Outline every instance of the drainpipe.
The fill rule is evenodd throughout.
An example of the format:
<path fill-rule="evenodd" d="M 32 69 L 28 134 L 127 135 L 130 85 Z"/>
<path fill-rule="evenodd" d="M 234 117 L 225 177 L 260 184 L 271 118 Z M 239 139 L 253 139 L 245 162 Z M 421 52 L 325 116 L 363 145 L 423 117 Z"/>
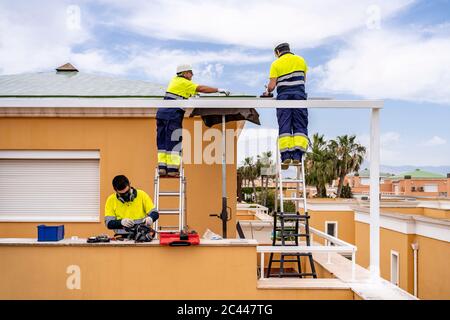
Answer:
<path fill-rule="evenodd" d="M 412 243 L 411 246 L 414 252 L 414 296 L 418 297 L 418 274 L 418 263 L 417 258 L 418 260 L 418 253 L 419 245 L 416 241 L 416 243 Z"/>

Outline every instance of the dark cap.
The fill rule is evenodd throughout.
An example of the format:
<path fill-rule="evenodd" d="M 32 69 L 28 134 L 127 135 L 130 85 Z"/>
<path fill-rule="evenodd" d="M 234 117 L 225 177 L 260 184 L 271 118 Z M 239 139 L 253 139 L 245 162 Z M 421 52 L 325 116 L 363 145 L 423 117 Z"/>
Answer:
<path fill-rule="evenodd" d="M 125 189 L 130 184 L 128 179 L 126 176 L 122 175 L 119 175 L 115 176 L 112 182 L 113 187 L 116 191 Z"/>
<path fill-rule="evenodd" d="M 290 51 L 290 47 L 288 43 L 282 43 L 278 45 L 277 45 L 274 50 L 275 51 L 277 51 L 281 53 L 288 52 Z"/>

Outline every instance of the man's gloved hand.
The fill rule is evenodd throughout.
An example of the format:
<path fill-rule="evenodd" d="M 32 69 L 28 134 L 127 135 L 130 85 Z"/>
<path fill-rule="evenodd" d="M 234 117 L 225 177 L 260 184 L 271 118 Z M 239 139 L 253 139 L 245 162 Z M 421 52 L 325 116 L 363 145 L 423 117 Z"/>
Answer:
<path fill-rule="evenodd" d="M 146 226 L 151 227 L 153 223 L 153 221 L 151 217 L 147 217 L 142 221 L 144 222 Z"/>
<path fill-rule="evenodd" d="M 134 226 L 135 224 L 133 220 L 128 218 L 125 218 L 121 220 L 122 227 L 123 226 L 127 228 L 130 228 Z"/>
<path fill-rule="evenodd" d="M 219 88 L 218 91 L 218 93 L 222 93 L 226 95 L 227 96 L 231 95 L 230 94 L 230 91 L 227 89 L 223 89 Z"/>
<path fill-rule="evenodd" d="M 273 97 L 273 94 L 268 92 L 269 91 L 265 91 L 264 93 L 259 96 L 264 98 L 267 97 Z"/>

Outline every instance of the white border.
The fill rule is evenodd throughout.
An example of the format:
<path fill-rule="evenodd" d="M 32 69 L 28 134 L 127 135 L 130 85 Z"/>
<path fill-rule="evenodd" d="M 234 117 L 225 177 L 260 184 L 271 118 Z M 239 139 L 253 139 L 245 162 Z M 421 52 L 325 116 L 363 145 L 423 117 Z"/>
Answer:
<path fill-rule="evenodd" d="M 336 238 L 338 238 L 338 221 L 325 221 L 324 224 L 325 227 L 324 232 L 328 234 L 327 231 L 328 230 L 327 227 L 328 224 L 335 224 L 335 235 L 330 235 Z M 329 244 L 328 240 L 325 241 L 326 245 L 330 245 Z"/>
<path fill-rule="evenodd" d="M 390 252 L 390 281 L 392 284 L 397 286 L 400 287 L 400 261 L 399 252 L 392 250 Z M 393 260 L 392 257 L 395 256 L 397 257 L 397 265 L 396 269 L 397 277 L 397 283 L 392 282 L 393 274 L 393 268 L 392 264 Z"/>
<path fill-rule="evenodd" d="M 19 159 L 41 160 L 42 159 L 68 159 L 66 160 L 75 159 L 91 159 L 100 160 L 100 151 L 92 150 L 0 150 L 0 160 Z M 12 215 L 0 215 L 0 222 L 100 222 L 100 211 L 96 214 L 88 215 L 63 215 L 65 216 L 43 214 L 35 215 L 18 214 Z"/>
<path fill-rule="evenodd" d="M 32 150 L 0 150 L 0 159 L 100 159 L 100 151 L 96 150 Z"/>
<path fill-rule="evenodd" d="M 333 100 L 329 99 L 305 100 L 291 100 L 287 101 L 265 98 L 243 98 L 205 97 L 180 100 L 164 100 L 161 98 L 65 98 L 24 98 L 0 98 L 0 107 L 11 108 L 34 108 L 38 107 L 63 108 L 150 108 L 165 108 L 182 107 L 187 108 L 191 107 L 200 108 L 275 108 L 279 107 L 288 108 L 338 108 L 379 109 L 384 107 L 384 101 L 380 100 Z"/>
<path fill-rule="evenodd" d="M 396 217 L 389 215 L 389 216 L 382 214 L 380 218 L 380 227 L 405 234 L 414 234 L 446 242 L 450 242 L 450 225 L 446 224 L 445 221 L 440 221 L 434 218 L 432 222 L 430 218 L 408 215 Z M 367 224 L 370 224 L 370 217 L 368 213 L 355 211 L 355 222 L 359 222 Z"/>

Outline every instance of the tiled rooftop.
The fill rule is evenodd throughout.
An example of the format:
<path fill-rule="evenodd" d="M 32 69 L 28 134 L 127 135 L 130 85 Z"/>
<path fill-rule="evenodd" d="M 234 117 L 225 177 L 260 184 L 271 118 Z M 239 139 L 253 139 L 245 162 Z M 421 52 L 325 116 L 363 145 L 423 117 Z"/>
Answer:
<path fill-rule="evenodd" d="M 32 96 L 43 97 L 113 97 L 159 97 L 164 95 L 165 91 L 164 86 L 140 80 L 132 80 L 106 76 L 99 76 L 73 71 L 66 71 L 58 72 L 54 72 L 21 74 L 13 75 L 0 75 L 0 97 L 28 97 Z"/>

